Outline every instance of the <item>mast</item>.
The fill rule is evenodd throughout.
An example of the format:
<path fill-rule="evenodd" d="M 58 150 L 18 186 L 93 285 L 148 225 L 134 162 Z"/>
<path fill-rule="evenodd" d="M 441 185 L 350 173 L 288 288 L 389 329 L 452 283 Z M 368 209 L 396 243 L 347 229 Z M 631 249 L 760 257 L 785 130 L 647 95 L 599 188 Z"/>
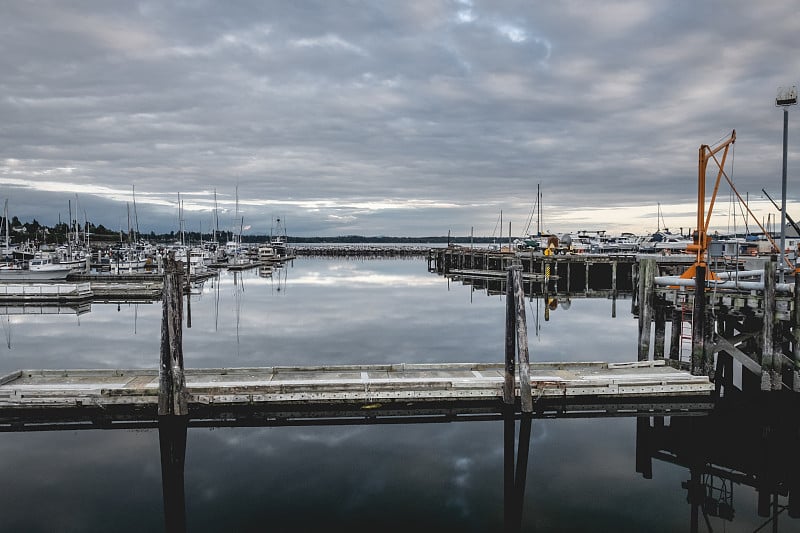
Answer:
<path fill-rule="evenodd" d="M 128 244 L 131 245 L 131 241 L 132 237 L 131 232 L 131 218 L 130 207 L 130 203 L 126 202 L 127 214 L 127 220 L 128 232 L 127 236 L 128 238 Z"/>
<path fill-rule="evenodd" d="M 4 253 L 7 257 L 9 253 L 9 231 L 8 208 L 8 199 L 5 199 L 4 208 L 4 213 L 5 235 L 5 248 Z"/>
<path fill-rule="evenodd" d="M 217 235 L 219 231 L 218 213 L 217 196 L 216 187 L 214 190 L 214 205 L 213 228 L 213 237 L 212 241 L 217 244 Z"/>
<path fill-rule="evenodd" d="M 135 192 L 135 185 L 132 185 L 133 209 L 134 207 L 134 223 L 136 234 L 136 241 L 138 241 L 140 237 L 138 221 L 138 217 L 136 205 Z"/>
<path fill-rule="evenodd" d="M 537 184 L 537 223 L 536 221 L 537 227 L 537 236 L 541 236 L 541 197 L 540 184 Z"/>
<path fill-rule="evenodd" d="M 78 219 L 79 205 L 78 200 L 78 196 L 76 193 L 76 199 L 75 218 L 74 223 L 75 239 L 76 245 L 78 241 L 79 242 Z"/>

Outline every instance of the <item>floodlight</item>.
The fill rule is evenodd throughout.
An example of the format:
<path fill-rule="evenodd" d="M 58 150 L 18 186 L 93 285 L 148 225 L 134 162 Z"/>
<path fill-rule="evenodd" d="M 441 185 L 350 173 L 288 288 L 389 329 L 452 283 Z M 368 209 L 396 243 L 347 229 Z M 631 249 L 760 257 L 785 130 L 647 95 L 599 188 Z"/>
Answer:
<path fill-rule="evenodd" d="M 790 87 L 779 87 L 778 92 L 776 98 L 776 106 L 788 106 L 797 104 L 797 90 L 795 85 Z"/>

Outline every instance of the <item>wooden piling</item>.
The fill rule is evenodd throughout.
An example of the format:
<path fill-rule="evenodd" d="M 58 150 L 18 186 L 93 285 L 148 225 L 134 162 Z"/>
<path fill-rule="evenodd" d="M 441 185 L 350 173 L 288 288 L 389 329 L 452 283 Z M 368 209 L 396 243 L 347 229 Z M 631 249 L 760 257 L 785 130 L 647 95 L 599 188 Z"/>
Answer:
<path fill-rule="evenodd" d="M 184 366 L 182 348 L 182 303 L 183 271 L 181 263 L 174 260 L 174 255 L 170 254 L 165 261 L 165 270 L 162 297 L 162 321 L 159 380 L 159 398 L 158 415 L 188 415 L 188 404 L 185 386 Z"/>
<path fill-rule="evenodd" d="M 666 317 L 666 311 L 661 301 L 659 303 L 655 308 L 655 313 L 654 354 L 654 359 L 664 359 L 665 349 Z"/>
<path fill-rule="evenodd" d="M 639 342 L 638 361 L 644 361 L 649 359 L 651 329 L 651 325 L 653 314 L 653 292 L 655 279 L 655 275 L 657 267 L 655 259 L 643 259 L 640 263 L 639 290 Z"/>
<path fill-rule="evenodd" d="M 506 318 L 505 341 L 505 370 L 503 394 L 504 403 L 509 404 L 514 404 L 515 400 L 515 367 L 516 345 L 516 310 L 515 312 L 516 299 L 514 291 L 514 277 L 513 272 L 510 268 L 507 273 L 506 288 Z"/>
<path fill-rule="evenodd" d="M 513 279 L 515 299 L 516 303 L 515 307 L 516 317 L 515 321 L 516 325 L 516 335 L 519 370 L 519 374 L 521 405 L 521 409 L 523 413 L 531 413 L 533 409 L 532 395 L 530 379 L 529 355 L 526 318 L 526 309 L 524 293 L 522 283 L 521 265 L 516 265 L 511 267 L 510 271 L 513 272 Z"/>
<path fill-rule="evenodd" d="M 632 293 L 631 302 L 631 314 L 636 315 L 638 310 L 638 301 L 637 297 L 639 291 L 635 290 L 638 285 L 639 279 L 638 264 L 634 262 L 631 267 L 631 281 L 633 289 Z"/>
<path fill-rule="evenodd" d="M 692 342 L 691 371 L 692 375 L 704 375 L 704 364 L 706 357 L 705 335 L 706 323 L 705 311 L 706 307 L 705 291 L 706 277 L 706 269 L 705 265 L 697 265 L 695 269 L 695 294 L 692 317 Z"/>
<path fill-rule="evenodd" d="M 794 392 L 800 392 L 800 271 L 795 271 L 795 286 L 793 296 L 794 307 L 792 313 L 793 356 L 792 383 L 792 388 Z"/>
<path fill-rule="evenodd" d="M 780 355 L 776 352 L 774 342 L 776 310 L 775 285 L 776 278 L 775 274 L 776 262 L 774 254 L 765 266 L 764 273 L 764 301 L 762 359 L 761 390 L 777 390 L 781 389 Z"/>
<path fill-rule="evenodd" d="M 187 328 L 192 328 L 191 298 L 191 291 L 187 289 L 186 300 L 186 306 Z M 186 274 L 186 279 L 191 281 L 190 259 L 189 261 L 188 253 L 187 251 Z M 184 289 L 181 285 L 181 291 Z"/>
<path fill-rule="evenodd" d="M 680 361 L 680 341 L 682 326 L 682 315 L 681 310 L 677 305 L 672 309 L 671 320 L 671 328 L 670 341 L 669 356 L 670 360 L 676 361 Z"/>

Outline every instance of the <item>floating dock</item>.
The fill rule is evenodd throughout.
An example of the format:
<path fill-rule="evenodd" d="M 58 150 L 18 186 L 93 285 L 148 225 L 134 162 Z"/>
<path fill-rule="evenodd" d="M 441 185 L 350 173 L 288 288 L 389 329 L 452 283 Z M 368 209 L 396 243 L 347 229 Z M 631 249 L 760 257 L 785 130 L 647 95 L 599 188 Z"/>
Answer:
<path fill-rule="evenodd" d="M 212 369 L 185 369 L 189 411 L 210 407 L 303 412 L 309 417 L 325 411 L 330 416 L 350 416 L 351 410 L 400 409 L 406 412 L 427 408 L 434 404 L 470 404 L 501 406 L 503 399 L 504 366 L 500 364 L 447 363 L 443 364 L 402 364 Z M 62 412 L 81 408 L 89 415 L 95 410 L 110 415 L 115 408 L 138 408 L 152 416 L 159 400 L 159 373 L 157 369 L 139 370 L 20 370 L 0 378 L 0 423 L 24 419 L 28 413 L 46 411 L 56 418 Z M 553 400 L 568 403 L 623 400 L 636 403 L 669 396 L 679 403 L 682 397 L 709 401 L 713 386 L 706 376 L 693 376 L 665 365 L 663 361 L 627 363 L 531 363 L 531 385 L 535 404 Z"/>

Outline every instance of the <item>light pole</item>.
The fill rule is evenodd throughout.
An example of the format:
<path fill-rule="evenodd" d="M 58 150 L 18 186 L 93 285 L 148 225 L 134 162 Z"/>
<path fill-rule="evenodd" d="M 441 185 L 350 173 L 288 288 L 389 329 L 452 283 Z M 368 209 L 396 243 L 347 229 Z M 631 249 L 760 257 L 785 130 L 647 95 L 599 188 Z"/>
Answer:
<path fill-rule="evenodd" d="M 780 254 L 780 283 L 784 282 L 785 261 L 786 205 L 787 183 L 787 164 L 788 142 L 788 107 L 797 104 L 797 96 L 796 85 L 789 87 L 779 87 L 776 99 L 776 106 L 783 107 L 783 113 L 784 117 L 783 126 L 783 152 L 782 177 L 781 227 Z"/>

